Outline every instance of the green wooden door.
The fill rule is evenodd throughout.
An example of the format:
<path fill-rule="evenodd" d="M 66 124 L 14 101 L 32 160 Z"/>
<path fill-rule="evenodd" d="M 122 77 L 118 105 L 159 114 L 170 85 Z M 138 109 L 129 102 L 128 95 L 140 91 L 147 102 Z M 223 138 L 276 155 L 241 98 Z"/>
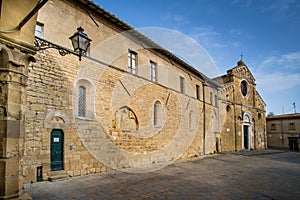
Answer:
<path fill-rule="evenodd" d="M 249 126 L 245 125 L 243 126 L 244 136 L 244 147 L 245 149 L 249 149 Z"/>
<path fill-rule="evenodd" d="M 51 169 L 52 171 L 56 171 L 63 170 L 63 134 L 62 130 L 54 129 L 51 133 Z"/>

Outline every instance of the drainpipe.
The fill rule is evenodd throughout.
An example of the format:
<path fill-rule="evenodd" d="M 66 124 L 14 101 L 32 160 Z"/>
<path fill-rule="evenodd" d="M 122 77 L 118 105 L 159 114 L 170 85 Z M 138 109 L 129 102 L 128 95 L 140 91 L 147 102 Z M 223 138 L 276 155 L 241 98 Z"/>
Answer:
<path fill-rule="evenodd" d="M 233 87 L 233 104 L 234 118 L 234 134 L 235 138 L 234 139 L 235 151 L 237 151 L 237 135 L 236 130 L 237 132 L 237 126 L 236 128 L 237 124 L 237 119 L 235 107 L 236 106 L 235 99 L 235 92 Z"/>
<path fill-rule="evenodd" d="M 286 148 L 284 146 L 284 138 L 283 127 L 283 123 L 282 119 L 280 119 L 281 133 L 281 134 L 282 148 Z M 289 147 L 288 146 L 288 148 L 289 148 Z"/>
<path fill-rule="evenodd" d="M 205 155 L 205 142 L 206 138 L 205 140 L 206 136 L 205 134 L 206 124 L 206 108 L 205 93 L 205 86 L 207 86 L 205 82 L 202 82 L 202 86 L 203 98 L 203 155 Z"/>

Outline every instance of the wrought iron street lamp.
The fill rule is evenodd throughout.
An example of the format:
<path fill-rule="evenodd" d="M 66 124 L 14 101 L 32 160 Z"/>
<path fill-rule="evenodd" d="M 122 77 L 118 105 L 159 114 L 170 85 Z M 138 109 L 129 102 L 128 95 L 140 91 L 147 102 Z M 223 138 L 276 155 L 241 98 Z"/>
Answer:
<path fill-rule="evenodd" d="M 54 48 L 58 50 L 61 56 L 62 55 L 63 56 L 67 54 L 73 54 L 78 56 L 80 61 L 82 56 L 86 56 L 86 54 L 92 40 L 84 33 L 83 34 L 84 29 L 81 27 L 79 27 L 75 33 L 68 39 L 71 39 L 74 50 L 74 51 L 71 50 L 55 44 L 41 38 L 37 37 L 35 37 L 35 39 L 34 43 L 38 50 L 44 50 L 50 48 Z"/>
<path fill-rule="evenodd" d="M 78 27 L 80 28 L 77 28 L 77 32 L 72 36 L 68 39 L 71 39 L 74 50 L 78 55 L 79 56 L 79 60 L 81 60 L 81 57 L 86 55 L 87 50 L 92 40 L 88 38 L 88 37 L 84 32 L 83 34 L 84 29 L 82 27 Z"/>

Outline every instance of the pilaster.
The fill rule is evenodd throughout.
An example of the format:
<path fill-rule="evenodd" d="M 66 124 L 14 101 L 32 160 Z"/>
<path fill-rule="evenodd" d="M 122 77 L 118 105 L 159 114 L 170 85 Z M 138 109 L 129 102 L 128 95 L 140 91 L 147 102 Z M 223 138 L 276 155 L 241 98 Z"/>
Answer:
<path fill-rule="evenodd" d="M 24 125 L 26 98 L 26 84 L 28 76 L 28 66 L 32 56 L 15 49 L 2 45 L 0 45 L 0 199 L 11 199 L 20 198 L 24 192 L 20 162 L 24 153 L 24 131 L 25 133 Z"/>

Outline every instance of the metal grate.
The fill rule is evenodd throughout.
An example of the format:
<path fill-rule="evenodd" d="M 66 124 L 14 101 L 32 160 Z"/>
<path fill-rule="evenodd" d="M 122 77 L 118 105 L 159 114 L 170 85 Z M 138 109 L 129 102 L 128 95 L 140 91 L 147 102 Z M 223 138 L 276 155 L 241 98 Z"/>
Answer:
<path fill-rule="evenodd" d="M 85 117 L 86 115 L 86 88 L 82 86 L 80 86 L 79 89 L 78 104 L 78 116 L 81 117 Z"/>

